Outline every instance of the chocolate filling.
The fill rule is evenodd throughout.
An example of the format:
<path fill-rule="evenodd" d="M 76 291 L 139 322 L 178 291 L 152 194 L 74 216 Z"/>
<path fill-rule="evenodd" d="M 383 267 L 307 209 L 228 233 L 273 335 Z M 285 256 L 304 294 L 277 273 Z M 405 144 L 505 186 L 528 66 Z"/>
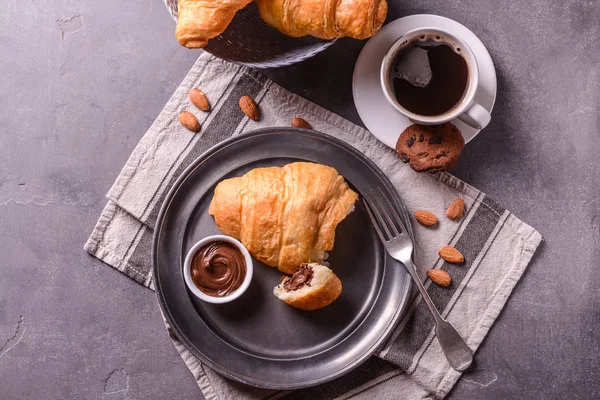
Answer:
<path fill-rule="evenodd" d="M 312 279 L 314 273 L 313 268 L 308 265 L 310 264 L 301 264 L 295 271 L 291 278 L 287 278 L 283 283 L 284 289 L 288 292 L 297 290 L 301 288 L 305 285 L 309 286 Z"/>

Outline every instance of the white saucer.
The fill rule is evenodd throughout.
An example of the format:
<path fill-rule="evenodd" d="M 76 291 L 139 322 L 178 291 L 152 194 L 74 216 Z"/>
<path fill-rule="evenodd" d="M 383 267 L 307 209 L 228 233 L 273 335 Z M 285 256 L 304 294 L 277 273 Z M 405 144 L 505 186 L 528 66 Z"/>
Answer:
<path fill-rule="evenodd" d="M 380 80 L 380 70 L 382 61 L 389 48 L 401 35 L 411 30 L 425 27 L 446 29 L 462 38 L 471 48 L 477 60 L 480 75 L 479 82 L 479 87 L 475 95 L 475 101 L 491 113 L 496 99 L 497 85 L 495 68 L 489 53 L 479 38 L 470 30 L 456 21 L 436 15 L 421 14 L 401 18 L 390 23 L 383 27 L 380 32 L 368 41 L 362 50 L 356 62 L 353 77 L 353 93 L 355 105 L 360 117 L 367 128 L 375 137 L 388 146 L 394 148 L 401 132 L 412 123 L 389 104 L 384 95 Z M 456 119 L 452 121 L 461 131 L 466 143 L 473 139 L 481 131 L 464 124 L 461 120 Z"/>

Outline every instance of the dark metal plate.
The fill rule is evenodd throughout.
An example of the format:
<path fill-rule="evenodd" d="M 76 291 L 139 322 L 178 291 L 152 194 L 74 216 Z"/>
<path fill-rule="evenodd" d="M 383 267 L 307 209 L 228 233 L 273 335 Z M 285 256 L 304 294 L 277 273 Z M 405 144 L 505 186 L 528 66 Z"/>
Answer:
<path fill-rule="evenodd" d="M 222 34 L 210 40 L 204 50 L 219 58 L 253 68 L 274 68 L 294 64 L 316 55 L 333 44 L 335 40 L 325 40 L 310 36 L 294 38 L 283 34 L 263 21 L 259 14 L 257 6 L 253 2 L 237 12 L 233 19 Z M 164 0 L 173 19 L 177 20 L 178 0 Z"/>
<path fill-rule="evenodd" d="M 402 265 L 390 258 L 376 236 L 361 201 L 357 201 L 355 210 L 337 227 L 335 245 L 327 261 L 343 283 L 343 293 L 332 305 L 316 311 L 304 311 L 291 308 L 271 293 L 282 275 L 277 269 L 266 266 L 255 260 L 253 281 L 245 294 L 234 302 L 222 305 L 206 304 L 188 292 L 182 274 L 183 261 L 187 252 L 195 242 L 209 235 L 220 233 L 207 211 L 216 184 L 226 178 L 242 175 L 253 168 L 286 164 L 301 160 L 322 163 L 336 168 L 359 194 L 368 194 L 370 189 L 379 186 L 402 214 L 405 223 L 410 228 L 410 221 L 396 191 L 382 172 L 362 154 L 347 144 L 332 137 L 318 132 L 289 128 L 268 128 L 231 139 L 214 147 L 191 164 L 173 186 L 161 209 L 154 234 L 153 262 L 156 290 L 164 315 L 179 338 L 195 356 L 223 375 L 251 385 L 276 389 L 290 389 L 311 386 L 333 379 L 354 368 L 371 356 L 384 341 L 405 310 L 411 285 L 410 277 Z"/>

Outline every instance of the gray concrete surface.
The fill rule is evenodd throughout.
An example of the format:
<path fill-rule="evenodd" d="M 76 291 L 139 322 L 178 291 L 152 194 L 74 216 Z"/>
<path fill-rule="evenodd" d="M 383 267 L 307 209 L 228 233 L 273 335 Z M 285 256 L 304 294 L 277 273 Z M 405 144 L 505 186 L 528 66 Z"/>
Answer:
<path fill-rule="evenodd" d="M 0 4 L 0 399 L 200 399 L 200 391 L 166 336 L 153 293 L 83 252 L 82 247 L 105 202 L 104 196 L 128 156 L 194 61 L 197 53 L 180 48 L 173 38 L 174 26 L 160 0 L 121 1 L 3 0 Z M 389 10 L 392 18 L 417 13 L 437 13 L 457 20 L 474 30 L 488 46 L 497 67 L 499 94 L 491 125 L 467 147 L 454 174 L 491 195 L 543 234 L 545 242 L 476 356 L 476 371 L 468 373 L 448 396 L 452 399 L 591 399 L 600 397 L 600 181 L 600 113 L 600 2 L 543 0 L 499 2 L 492 0 L 419 1 L 393 0 Z M 351 96 L 351 72 L 362 43 L 344 39 L 326 52 L 306 62 L 266 73 L 281 85 L 360 124 Z"/>

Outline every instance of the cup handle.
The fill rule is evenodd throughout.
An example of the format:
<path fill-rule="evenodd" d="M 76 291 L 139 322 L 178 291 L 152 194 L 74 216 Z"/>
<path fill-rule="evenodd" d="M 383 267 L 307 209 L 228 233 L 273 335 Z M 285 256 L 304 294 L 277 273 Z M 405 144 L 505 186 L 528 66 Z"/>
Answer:
<path fill-rule="evenodd" d="M 483 107 L 477 103 L 473 103 L 465 112 L 458 117 L 458 119 L 472 127 L 476 129 L 482 129 L 486 127 L 489 123 L 491 119 L 490 113 Z"/>

